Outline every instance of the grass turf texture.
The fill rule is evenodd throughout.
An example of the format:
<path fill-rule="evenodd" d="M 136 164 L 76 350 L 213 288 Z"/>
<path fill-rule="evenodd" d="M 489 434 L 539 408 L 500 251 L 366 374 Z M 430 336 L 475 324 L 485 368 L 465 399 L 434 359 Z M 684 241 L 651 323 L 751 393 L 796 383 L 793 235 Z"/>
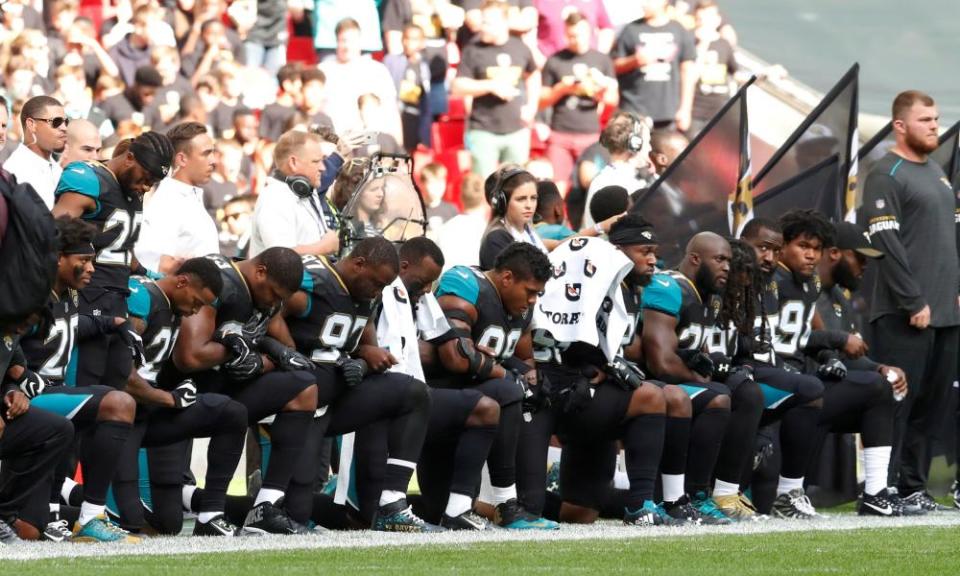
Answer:
<path fill-rule="evenodd" d="M 734 573 L 740 576 L 755 574 L 849 574 L 892 575 L 941 573 L 955 562 L 960 527 L 933 527 L 927 526 L 831 531 L 827 530 L 741 535 L 718 535 L 608 540 L 593 539 L 544 542 L 504 542 L 447 546 L 430 545 L 357 549 L 285 550 L 268 552 L 163 556 L 135 556 L 45 560 L 26 562 L 6 561 L 3 567 L 19 576 L 63 573 L 78 576 L 118 573 L 148 575 L 229 574 L 233 576 L 275 574 L 375 573 L 380 574 L 493 574 L 531 572 L 555 574 L 652 573 L 681 573 L 685 575 Z"/>

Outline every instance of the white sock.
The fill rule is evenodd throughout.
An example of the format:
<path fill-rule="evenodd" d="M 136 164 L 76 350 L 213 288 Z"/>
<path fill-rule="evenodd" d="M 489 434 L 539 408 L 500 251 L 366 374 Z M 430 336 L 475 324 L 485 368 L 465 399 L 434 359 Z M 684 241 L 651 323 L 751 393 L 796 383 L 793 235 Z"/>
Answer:
<path fill-rule="evenodd" d="M 614 485 L 615 489 L 622 490 L 629 490 L 630 486 L 629 478 L 625 471 L 617 470 L 616 469 L 614 477 Z"/>
<path fill-rule="evenodd" d="M 865 487 L 864 492 L 868 495 L 874 495 L 886 488 L 887 482 L 887 476 L 892 447 L 890 446 L 882 446 L 878 447 L 863 448 L 863 453 L 865 473 Z"/>
<path fill-rule="evenodd" d="M 684 494 L 684 474 L 661 474 L 663 491 L 663 498 L 664 502 L 674 502 L 680 499 Z"/>
<path fill-rule="evenodd" d="M 803 483 L 804 479 L 803 477 L 797 478 L 787 478 L 779 475 L 779 480 L 776 492 L 777 496 L 787 493 L 794 489 L 803 489 Z"/>
<path fill-rule="evenodd" d="M 214 518 L 224 513 L 221 511 L 212 511 L 210 512 L 202 512 L 198 513 L 198 521 L 201 523 L 208 523 Z"/>
<path fill-rule="evenodd" d="M 507 487 L 500 487 L 492 486 L 492 492 L 493 492 L 491 504 L 495 506 L 503 503 L 509 500 L 517 498 L 516 485 L 513 484 Z"/>
<path fill-rule="evenodd" d="M 555 463 L 559 463 L 562 454 L 562 450 L 560 447 L 550 446 L 548 448 L 547 467 Z"/>
<path fill-rule="evenodd" d="M 197 488 L 196 486 L 192 485 L 184 485 L 182 488 L 182 501 L 184 510 L 188 511 L 192 511 L 192 498 Z"/>
<path fill-rule="evenodd" d="M 396 502 L 405 498 L 406 496 L 405 492 L 387 490 L 383 490 L 380 497 L 379 502 L 379 506 L 385 506 Z"/>
<path fill-rule="evenodd" d="M 739 494 L 739 484 L 727 482 L 717 479 L 715 482 L 713 492 L 713 496 L 726 496 Z"/>
<path fill-rule="evenodd" d="M 78 483 L 74 481 L 70 478 L 64 478 L 63 484 L 61 488 L 60 495 L 64 502 L 70 502 L 69 497 L 74 488 Z"/>
<path fill-rule="evenodd" d="M 262 503 L 267 502 L 274 504 L 284 496 L 284 492 L 280 490 L 267 488 L 261 488 L 256 498 L 254 505 L 258 505 Z"/>
<path fill-rule="evenodd" d="M 448 517 L 456 517 L 470 510 L 472 506 L 472 499 L 470 496 L 451 492 L 449 496 L 445 512 Z"/>
<path fill-rule="evenodd" d="M 77 523 L 81 526 L 83 526 L 91 520 L 104 514 L 105 510 L 105 505 L 94 505 L 86 501 L 84 501 L 81 506 L 79 517 Z"/>
<path fill-rule="evenodd" d="M 49 508 L 51 519 L 51 521 L 56 521 L 60 520 L 60 503 L 50 503 Z"/>

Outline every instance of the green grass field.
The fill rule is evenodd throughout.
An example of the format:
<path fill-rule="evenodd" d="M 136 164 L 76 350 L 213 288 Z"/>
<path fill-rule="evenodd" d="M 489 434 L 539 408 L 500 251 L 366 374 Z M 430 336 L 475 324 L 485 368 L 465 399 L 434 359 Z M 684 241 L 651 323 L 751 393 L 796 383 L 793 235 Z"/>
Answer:
<path fill-rule="evenodd" d="M 20 576 L 60 573 L 80 576 L 116 573 L 150 575 L 228 574 L 232 576 L 375 573 L 380 574 L 492 574 L 517 573 L 534 574 L 674 573 L 688 575 L 738 574 L 851 574 L 890 575 L 955 573 L 960 527 L 918 527 L 906 528 L 655 538 L 620 540 L 587 540 L 494 543 L 448 546 L 433 545 L 355 549 L 291 550 L 270 552 L 163 556 L 133 556 L 17 562 L 3 561 L 5 570 Z"/>

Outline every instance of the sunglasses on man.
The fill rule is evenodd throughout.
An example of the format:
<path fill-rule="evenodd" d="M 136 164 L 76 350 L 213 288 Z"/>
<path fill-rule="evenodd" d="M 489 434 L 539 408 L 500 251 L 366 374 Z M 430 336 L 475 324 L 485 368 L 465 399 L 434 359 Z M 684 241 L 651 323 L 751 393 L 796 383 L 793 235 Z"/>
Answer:
<path fill-rule="evenodd" d="M 33 120 L 38 121 L 46 122 L 51 128 L 55 129 L 59 129 L 61 126 L 65 127 L 69 126 L 70 119 L 66 117 L 42 118 L 38 118 L 34 117 Z"/>

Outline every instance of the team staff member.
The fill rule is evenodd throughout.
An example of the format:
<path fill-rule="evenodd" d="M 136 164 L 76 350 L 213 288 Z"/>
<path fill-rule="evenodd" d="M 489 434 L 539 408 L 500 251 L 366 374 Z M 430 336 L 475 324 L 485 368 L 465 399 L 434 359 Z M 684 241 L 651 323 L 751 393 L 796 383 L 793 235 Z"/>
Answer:
<path fill-rule="evenodd" d="M 917 91 L 905 91 L 896 97 L 892 105 L 893 127 L 896 144 L 889 153 L 876 164 L 867 177 L 860 220 L 867 226 L 873 245 L 887 255 L 879 263 L 878 280 L 873 292 L 870 320 L 873 326 L 873 357 L 881 363 L 903 368 L 910 384 L 910 393 L 897 407 L 890 472 L 890 484 L 898 487 L 907 502 L 933 511 L 939 507 L 926 491 L 930 460 L 930 437 L 939 431 L 951 384 L 956 378 L 956 362 L 944 360 L 957 358 L 960 317 L 958 302 L 960 271 L 958 264 L 956 218 L 957 202 L 950 184 L 938 164 L 927 156 L 938 147 L 938 110 L 932 97 Z"/>
<path fill-rule="evenodd" d="M 185 122 L 174 127 L 166 133 L 174 148 L 173 169 L 171 175 L 161 181 L 144 211 L 144 220 L 139 239 L 135 248 L 137 260 L 147 269 L 165 274 L 172 274 L 185 259 L 219 253 L 219 236 L 217 227 L 204 206 L 202 186 L 208 183 L 215 167 L 214 154 L 214 143 L 205 126 L 197 122 Z"/>
<path fill-rule="evenodd" d="M 92 243 L 97 253 L 94 262 L 95 270 L 89 285 L 80 291 L 79 312 L 82 314 L 127 317 L 126 297 L 133 256 L 133 248 L 138 239 L 142 217 L 142 196 L 169 173 L 174 150 L 170 141 L 165 135 L 149 132 L 117 147 L 113 158 L 104 164 L 76 162 L 67 166 L 57 186 L 56 201 L 52 212 L 55 217 L 66 215 L 93 223 L 100 231 Z M 113 334 L 105 339 L 81 343 L 79 347 L 77 386 L 86 386 L 103 384 L 122 389 L 130 372 L 130 355 L 128 347 Z"/>
<path fill-rule="evenodd" d="M 268 248 L 278 246 L 290 248 L 302 255 L 331 255 L 339 249 L 338 232 L 328 229 L 320 199 L 316 192 L 320 185 L 324 170 L 324 141 L 319 134 L 293 130 L 284 134 L 277 143 L 274 152 L 274 171 L 268 179 L 257 200 L 251 234 L 250 255 L 254 257 Z"/>

